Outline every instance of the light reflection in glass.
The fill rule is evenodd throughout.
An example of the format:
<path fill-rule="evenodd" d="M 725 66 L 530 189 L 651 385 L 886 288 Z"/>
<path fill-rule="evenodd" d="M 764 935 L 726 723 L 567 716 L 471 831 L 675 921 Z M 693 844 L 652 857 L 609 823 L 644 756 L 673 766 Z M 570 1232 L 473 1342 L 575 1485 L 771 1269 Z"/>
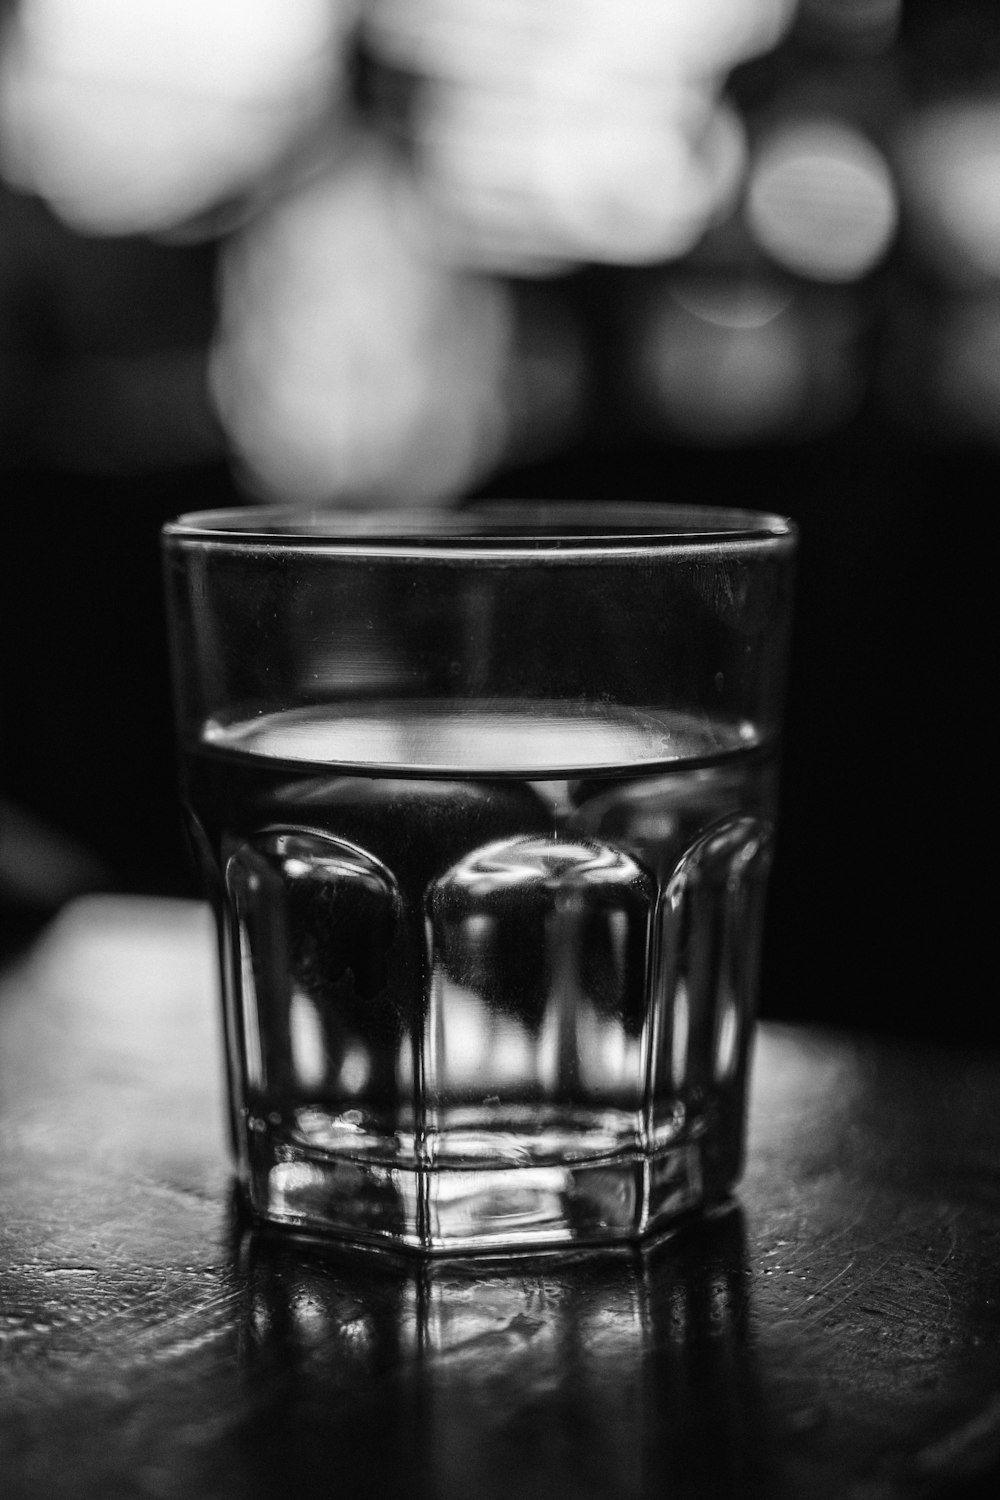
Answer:
<path fill-rule="evenodd" d="M 289 1027 L 293 1074 L 300 1085 L 306 1089 L 322 1086 L 327 1076 L 327 1062 L 322 1023 L 312 998 L 297 986 L 293 990 L 290 1001 Z M 256 1006 L 248 1006 L 248 1010 L 256 1010 Z"/>
<path fill-rule="evenodd" d="M 734 995 L 728 987 L 720 998 L 720 1009 L 717 1023 L 713 1075 L 716 1081 L 725 1082 L 734 1076 L 738 1059 L 738 1050 L 740 1023 L 740 1012 Z"/>
<path fill-rule="evenodd" d="M 671 1040 L 671 1079 L 675 1088 L 679 1091 L 685 1086 L 688 1074 L 688 1057 L 690 1037 L 690 1002 L 687 984 L 683 977 L 678 977 L 674 991 L 672 1008 L 670 1012 L 672 1021 Z"/>

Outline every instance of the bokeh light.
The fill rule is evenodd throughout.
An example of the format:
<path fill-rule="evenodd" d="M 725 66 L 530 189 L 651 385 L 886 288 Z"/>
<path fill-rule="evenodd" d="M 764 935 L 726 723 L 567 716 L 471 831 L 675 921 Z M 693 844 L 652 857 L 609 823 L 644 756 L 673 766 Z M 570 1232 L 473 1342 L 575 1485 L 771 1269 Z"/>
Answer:
<path fill-rule="evenodd" d="M 843 417 L 859 396 L 859 373 L 853 347 L 858 333 L 856 317 L 823 289 L 800 289 L 787 279 L 732 267 L 680 269 L 667 275 L 645 298 L 634 328 L 634 398 L 650 431 L 710 446 L 755 443 L 819 433 Z"/>
<path fill-rule="evenodd" d="M 990 331 L 1000 275 L 1000 92 L 989 70 L 982 0 L 940 14 L 899 0 L 294 0 L 21 0 L 0 10 L 0 162 L 10 253 L 0 292 L 0 378 L 6 391 L 3 440 L 68 469 L 135 473 L 232 454 L 249 494 L 309 499 L 447 498 L 582 439 L 626 441 L 643 429 L 697 443 L 771 442 L 831 426 L 857 408 L 859 389 L 873 390 L 896 422 L 918 409 L 942 427 L 1000 441 L 990 410 Z M 204 286 L 201 320 L 187 325 L 166 258 L 146 255 L 154 236 L 161 251 L 198 243 L 222 261 L 215 303 L 207 257 L 191 280 Z M 905 341 L 915 325 L 952 377 L 924 369 Z M 130 329 L 114 290 L 126 271 L 136 312 Z M 859 315 L 879 335 L 860 352 Z M 205 391 L 211 317 L 211 393 Z"/>
<path fill-rule="evenodd" d="M 371 0 L 366 7 L 366 26 L 381 56 L 428 76 L 507 75 L 534 50 L 560 55 L 562 69 L 569 74 L 600 69 L 632 80 L 667 71 L 691 76 L 717 74 L 776 44 L 794 16 L 798 0 L 704 0 L 696 6 L 688 0 Z"/>
<path fill-rule="evenodd" d="M 870 272 L 886 254 L 896 231 L 898 213 L 896 187 L 887 161 L 875 145 L 851 125 L 836 119 L 803 118 L 788 120 L 765 135 L 756 148 L 750 172 L 746 204 L 747 221 L 758 243 L 778 264 L 795 273 L 821 282 L 842 283 L 855 281 Z"/>
<path fill-rule="evenodd" d="M 693 247 L 709 222 L 733 202 L 741 181 L 745 150 L 742 126 L 733 112 L 701 90 L 673 85 L 619 96 L 602 81 L 591 89 L 583 82 L 559 96 L 543 83 L 527 91 L 483 91 L 443 85 L 428 93 L 417 131 L 421 171 L 426 193 L 450 235 L 454 254 L 468 262 L 518 275 L 555 271 L 583 262 L 635 264 L 677 257 Z"/>
<path fill-rule="evenodd" d="M 647 389 L 649 400 L 669 426 L 684 437 L 717 442 L 743 442 L 782 430 L 796 415 L 805 382 L 805 355 L 800 320 L 789 296 L 765 283 L 745 283 L 737 289 L 716 278 L 681 279 L 667 284 L 664 294 L 650 311 L 642 339 L 641 385 Z"/>
<path fill-rule="evenodd" d="M 309 176 L 244 228 L 227 249 L 222 268 L 220 322 L 213 362 L 213 383 L 223 421 L 252 482 L 260 491 L 303 500 L 393 498 L 417 502 L 457 492 L 495 463 L 505 437 L 504 383 L 512 330 L 510 294 L 499 283 L 456 271 L 436 255 L 433 225 L 409 177 L 394 155 L 373 141 L 360 141 L 344 159 Z"/>
<path fill-rule="evenodd" d="M 903 129 L 899 153 L 910 201 L 912 223 L 917 240 L 949 279 L 1000 278 L 1000 92 L 984 96 L 954 99 L 925 108 Z"/>
<path fill-rule="evenodd" d="M 69 224 L 92 233 L 129 233 L 159 230 L 200 214 L 256 182 L 311 122 L 324 116 L 337 96 L 342 68 L 342 38 L 355 19 L 355 0 L 98 0 L 23 0 L 7 25 L 0 51 L 0 168 L 13 185 L 41 194 Z"/>
<path fill-rule="evenodd" d="M 549 273 L 580 262 L 641 263 L 678 257 L 694 245 L 707 224 L 729 208 L 740 186 L 745 154 L 742 122 L 720 99 L 725 77 L 736 62 L 775 43 L 792 16 L 794 0 L 640 0 L 623 5 L 597 0 L 376 0 L 365 16 L 365 38 L 376 58 L 415 77 L 420 83 L 409 124 L 421 183 L 451 236 L 453 253 L 485 268 L 521 274 Z"/>

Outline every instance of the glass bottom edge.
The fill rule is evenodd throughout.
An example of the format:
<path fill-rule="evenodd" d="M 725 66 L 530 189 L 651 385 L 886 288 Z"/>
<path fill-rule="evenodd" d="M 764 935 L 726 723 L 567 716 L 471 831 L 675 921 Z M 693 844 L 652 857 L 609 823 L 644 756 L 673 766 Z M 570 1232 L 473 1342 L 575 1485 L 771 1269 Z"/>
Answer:
<path fill-rule="evenodd" d="M 333 1156 L 320 1160 L 282 1142 L 255 1139 L 242 1185 L 250 1212 L 258 1220 L 313 1237 L 329 1238 L 367 1247 L 431 1254 L 493 1253 L 609 1245 L 652 1238 L 695 1211 L 727 1197 L 739 1175 L 738 1154 L 705 1137 L 642 1153 L 547 1165 L 410 1169 Z"/>

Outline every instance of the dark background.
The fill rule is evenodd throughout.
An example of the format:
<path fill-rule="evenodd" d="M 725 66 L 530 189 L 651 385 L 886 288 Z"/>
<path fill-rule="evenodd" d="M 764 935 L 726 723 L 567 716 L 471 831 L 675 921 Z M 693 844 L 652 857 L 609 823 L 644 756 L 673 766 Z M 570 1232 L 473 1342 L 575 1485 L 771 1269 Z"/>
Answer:
<path fill-rule="evenodd" d="M 923 259 L 904 221 L 886 259 L 856 285 L 823 290 L 822 318 L 842 319 L 861 378 L 851 408 L 824 425 L 740 440 L 651 427 L 632 412 L 616 378 L 628 317 L 657 273 L 582 269 L 553 288 L 582 327 L 592 374 L 585 412 L 560 442 L 530 462 L 511 451 L 477 490 L 510 497 L 639 498 L 743 505 L 781 511 L 799 522 L 801 538 L 779 848 L 769 912 L 762 1000 L 764 1014 L 959 1041 L 999 1044 L 987 895 L 994 861 L 992 694 L 993 530 L 1000 466 L 994 433 L 934 405 L 936 332 L 969 289 Z M 212 333 L 219 236 L 186 243 L 78 235 L 32 195 L 0 188 L 0 906 L 6 951 L 14 949 L 77 890 L 197 895 L 177 814 L 157 530 L 174 513 L 243 500 L 245 485 L 200 390 L 180 380 L 145 413 L 73 387 L 80 361 L 158 351 L 190 353 L 194 371 Z M 998 20 L 991 6 L 908 4 L 894 48 L 877 62 L 832 51 L 801 25 L 775 53 L 738 71 L 731 91 L 753 125 L 812 79 L 857 116 L 857 100 L 895 99 L 902 112 L 947 91 L 995 96 L 1000 84 Z M 806 317 L 816 289 L 800 284 Z"/>

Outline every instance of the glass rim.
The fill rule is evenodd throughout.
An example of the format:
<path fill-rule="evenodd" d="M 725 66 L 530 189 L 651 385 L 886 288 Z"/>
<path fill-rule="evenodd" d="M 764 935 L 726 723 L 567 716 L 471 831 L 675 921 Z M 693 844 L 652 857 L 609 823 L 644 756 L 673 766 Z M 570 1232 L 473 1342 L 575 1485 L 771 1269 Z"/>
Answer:
<path fill-rule="evenodd" d="M 242 506 L 183 513 L 162 527 L 165 543 L 218 546 L 236 550 L 302 550 L 332 555 L 367 555 L 419 557 L 506 557 L 579 554 L 615 555 L 632 552 L 727 548 L 733 545 L 794 544 L 798 529 L 790 519 L 775 513 L 734 508 L 662 503 L 543 501 L 485 501 L 449 509 L 412 507 L 359 509 L 350 507 Z"/>

